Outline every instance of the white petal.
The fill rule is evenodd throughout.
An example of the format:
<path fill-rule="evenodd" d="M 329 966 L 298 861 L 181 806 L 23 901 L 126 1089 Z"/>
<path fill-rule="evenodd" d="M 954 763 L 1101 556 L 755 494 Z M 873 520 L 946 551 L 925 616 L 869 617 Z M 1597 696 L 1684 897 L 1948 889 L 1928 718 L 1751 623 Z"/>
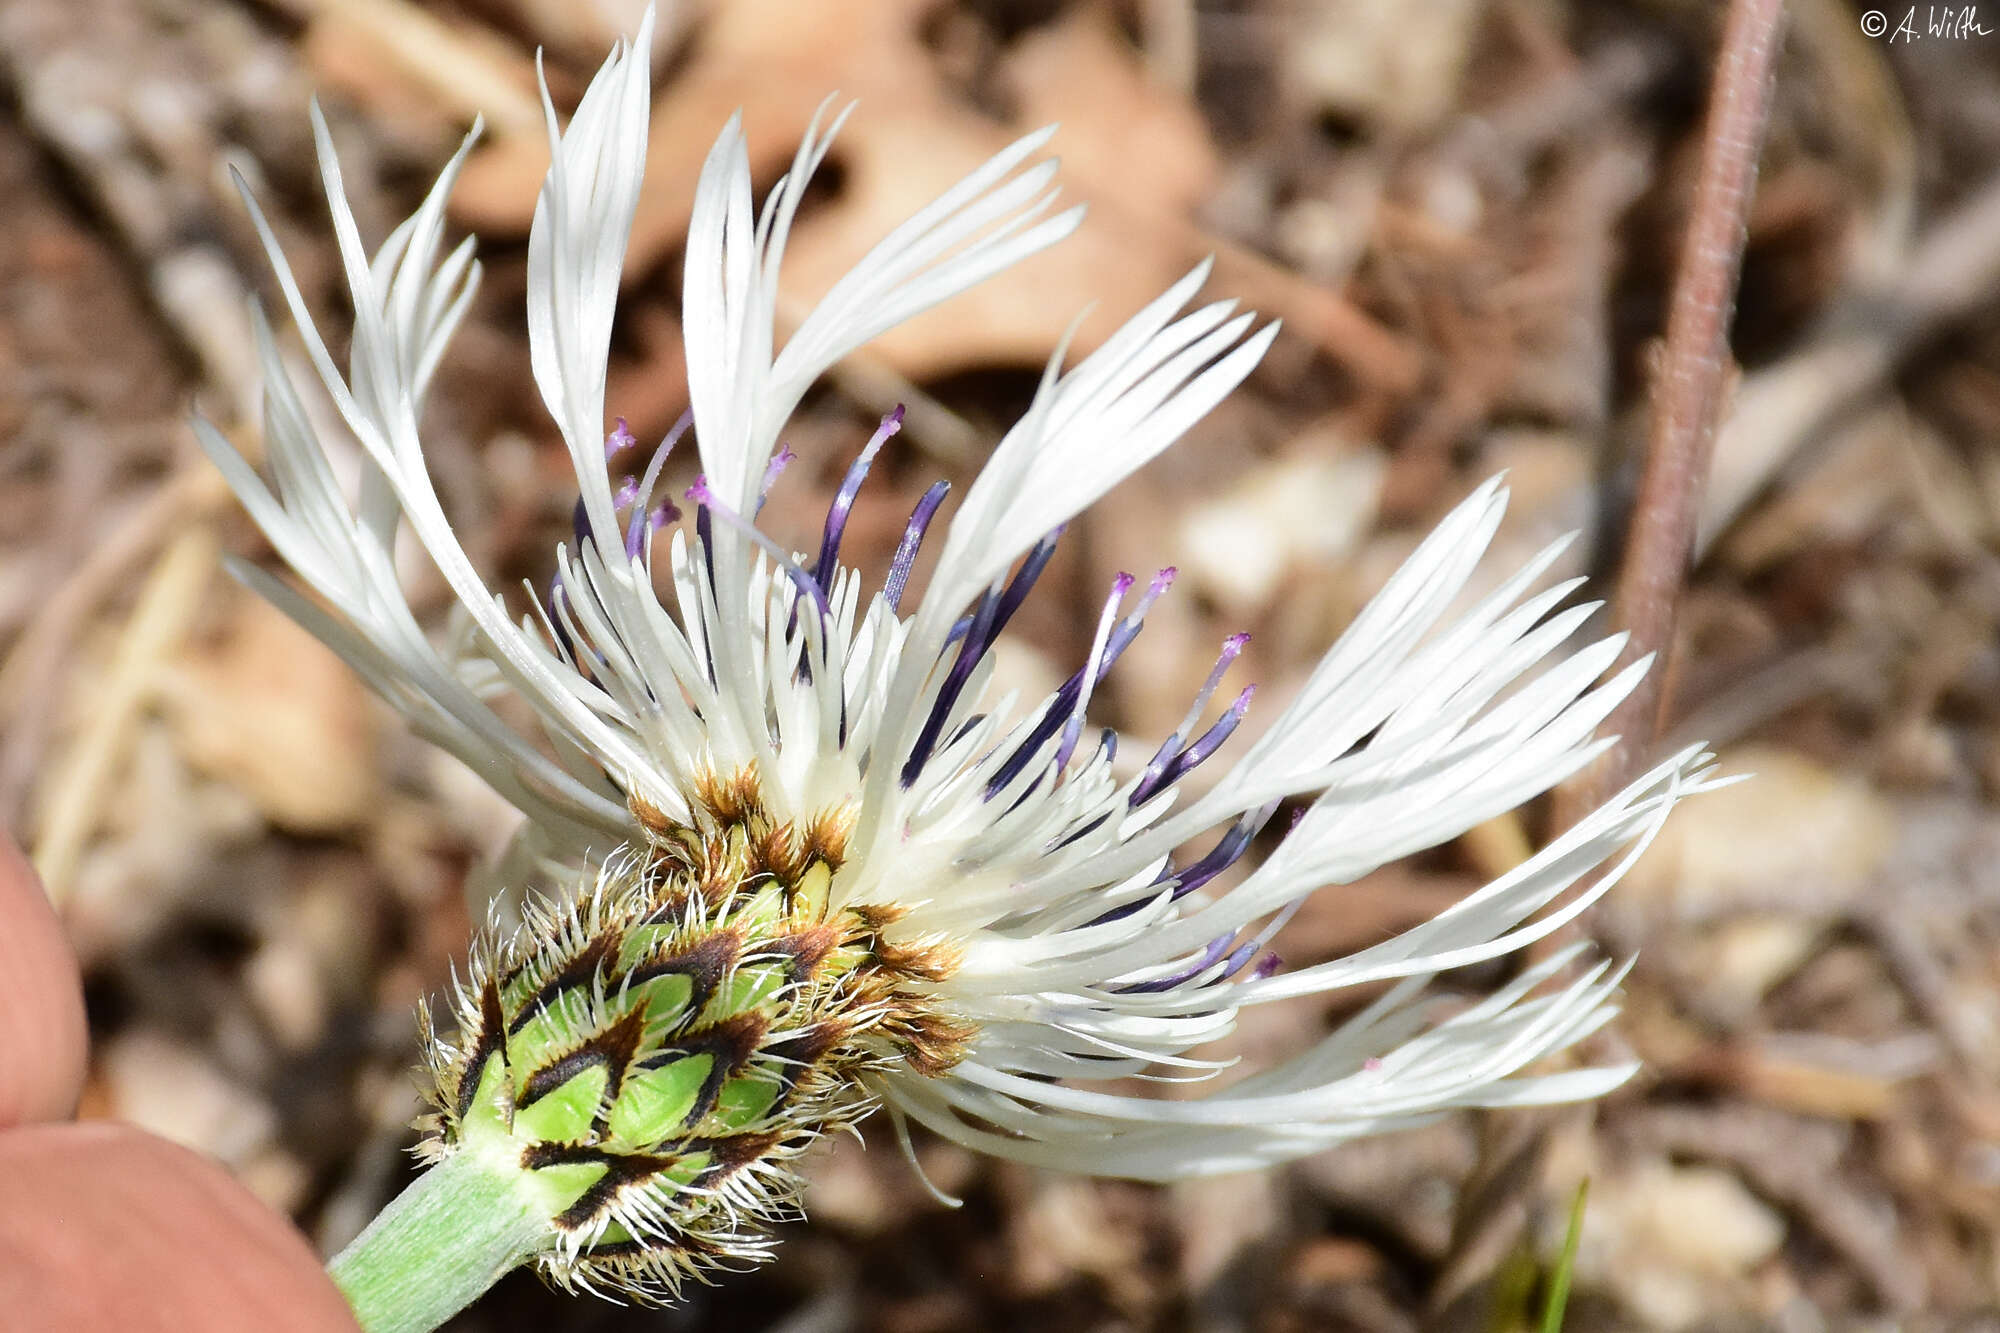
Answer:
<path fill-rule="evenodd" d="M 617 526 L 604 459 L 606 364 L 625 252 L 644 168 L 650 112 L 650 52 L 654 16 L 650 5 L 632 45 L 620 44 L 594 77 L 565 133 L 558 135 L 545 81 L 541 91 L 550 134 L 551 164 L 537 203 L 529 240 L 527 285 L 531 362 L 537 384 L 569 447 L 590 528 L 600 542 L 615 550 Z"/>

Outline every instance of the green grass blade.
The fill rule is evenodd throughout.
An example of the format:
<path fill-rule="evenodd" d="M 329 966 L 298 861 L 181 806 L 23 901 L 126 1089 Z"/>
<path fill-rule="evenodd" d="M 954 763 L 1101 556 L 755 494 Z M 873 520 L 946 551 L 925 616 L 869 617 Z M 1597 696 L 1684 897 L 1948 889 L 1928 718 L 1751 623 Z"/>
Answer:
<path fill-rule="evenodd" d="M 1559 1261 L 1550 1275 L 1547 1299 L 1541 1323 L 1541 1333 L 1560 1333 L 1571 1286 L 1572 1273 L 1579 1246 L 1589 1182 L 1587 1178 L 1581 1182 L 1573 1199 L 1565 1240 Z"/>

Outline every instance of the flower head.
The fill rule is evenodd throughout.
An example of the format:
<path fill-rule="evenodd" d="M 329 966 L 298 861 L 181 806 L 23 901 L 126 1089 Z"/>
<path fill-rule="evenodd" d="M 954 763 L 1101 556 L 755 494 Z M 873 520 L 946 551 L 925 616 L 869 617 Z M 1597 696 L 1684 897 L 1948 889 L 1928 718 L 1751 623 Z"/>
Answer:
<path fill-rule="evenodd" d="M 516 621 L 464 555 L 426 471 L 418 426 L 427 385 L 479 276 L 468 242 L 444 251 L 444 209 L 464 148 L 416 213 L 370 256 L 347 209 L 324 121 L 313 122 L 356 320 L 347 370 L 331 359 L 262 215 L 250 205 L 313 368 L 366 461 L 357 497 L 346 497 L 261 315 L 270 486 L 209 428 L 203 442 L 312 598 L 247 567 L 241 573 L 333 646 L 426 735 L 468 763 L 527 815 L 516 864 L 595 864 L 578 891 L 478 957 L 461 992 L 460 1036 L 435 1046 L 441 1155 L 496 1142 L 549 1182 L 545 1267 L 569 1280 L 643 1286 L 758 1248 L 744 1230 L 788 1199 L 782 1163 L 813 1137 L 875 1103 L 985 1152 L 1070 1170 L 1154 1180 L 1255 1167 L 1464 1107 L 1551 1103 L 1603 1093 L 1629 1066 L 1526 1072 L 1606 1022 L 1619 973 L 1557 952 L 1479 1003 L 1441 1014 L 1424 995 L 1437 973 L 1513 953 L 1573 919 L 1610 886 L 1678 799 L 1706 785 L 1707 756 L 1690 750 L 1661 765 L 1522 865 L 1435 918 L 1350 957 L 1285 969 L 1268 945 L 1303 898 L 1456 835 L 1550 788 L 1600 753 L 1593 733 L 1645 664 L 1600 681 L 1622 646 L 1615 639 L 1564 652 L 1591 608 L 1562 606 L 1576 583 L 1535 590 L 1561 542 L 1466 606 L 1465 592 L 1507 502 L 1498 481 L 1480 487 L 1427 538 L 1249 746 L 1197 796 L 1182 790 L 1245 720 L 1252 692 L 1224 685 L 1244 639 L 1230 637 L 1180 726 L 1143 763 L 1118 763 L 1088 704 L 1174 576 L 1120 577 L 1105 593 L 1088 656 L 1055 693 L 1024 708 L 989 697 L 995 646 L 1072 517 L 1171 443 L 1247 376 L 1277 332 L 1225 301 L 1189 307 L 1207 272 L 1198 267 L 1070 369 L 1054 356 L 1030 405 L 952 512 L 940 483 L 916 507 L 890 569 L 862 572 L 841 563 L 842 532 L 859 486 L 901 422 L 892 414 L 861 451 L 805 552 L 758 527 L 758 507 L 785 460 L 777 436 L 809 385 L 873 336 L 1067 236 L 1082 210 L 1056 211 L 1048 131 L 1019 140 L 882 240 L 779 345 L 776 312 L 780 258 L 808 180 L 847 112 L 817 124 L 759 210 L 739 126 L 725 127 L 701 175 L 687 246 L 683 307 L 691 413 L 619 487 L 606 461 L 636 449 L 623 420 L 607 433 L 605 357 L 646 141 L 646 35 L 607 61 L 555 145 L 528 252 L 533 376 L 575 463 L 576 527 L 531 615 Z M 1389 985 L 1304 1054 L 1197 1098 L 1135 1097 L 1118 1082 L 1137 1074 L 1208 1077 L 1221 1067 L 1195 1052 L 1229 1033 L 1241 1008 L 1366 983 Z M 463 617 L 447 645 L 427 640 L 397 585 L 391 549 L 406 523 L 455 591 Z M 659 491 L 666 454 L 690 427 L 702 471 L 681 509 Z M 489 702 L 507 692 L 530 706 L 542 735 L 517 733 Z M 922 597 L 906 605 L 912 564 L 927 545 L 937 556 Z"/>

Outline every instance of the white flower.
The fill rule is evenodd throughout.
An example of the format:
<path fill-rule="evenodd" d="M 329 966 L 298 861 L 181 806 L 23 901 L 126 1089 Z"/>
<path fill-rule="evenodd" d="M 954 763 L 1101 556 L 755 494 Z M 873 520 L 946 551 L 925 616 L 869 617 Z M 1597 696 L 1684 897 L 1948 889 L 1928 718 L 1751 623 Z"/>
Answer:
<path fill-rule="evenodd" d="M 267 223 L 250 205 L 313 368 L 366 461 L 356 499 L 347 498 L 262 316 L 268 484 L 211 428 L 202 441 L 311 597 L 246 566 L 240 574 L 334 647 L 424 734 L 466 762 L 527 815 L 528 847 L 576 863 L 643 841 L 646 822 L 702 825 L 716 778 L 749 773 L 771 818 L 797 828 L 836 819 L 847 835 L 831 901 L 898 909 L 897 933 L 954 961 L 930 995 L 971 1032 L 948 1070 L 871 1072 L 869 1090 L 898 1113 L 987 1152 L 1075 1171 L 1153 1179 L 1254 1167 L 1463 1107 L 1565 1102 L 1611 1089 L 1629 1066 L 1523 1072 L 1606 1022 L 1619 974 L 1603 962 L 1574 975 L 1574 947 L 1531 966 L 1492 997 L 1441 1015 L 1424 991 L 1436 974 L 1517 951 L 1573 919 L 1612 885 L 1680 798 L 1707 785 L 1708 756 L 1688 750 L 1648 774 L 1524 864 L 1426 923 L 1350 957 L 1284 971 L 1265 945 L 1302 899 L 1462 833 L 1574 774 L 1604 747 L 1592 734 L 1645 665 L 1596 684 L 1621 647 L 1615 638 L 1561 654 L 1590 608 L 1559 609 L 1575 582 L 1533 592 L 1560 542 L 1467 609 L 1456 610 L 1507 503 L 1496 480 L 1458 506 L 1387 584 L 1258 739 L 1196 800 L 1178 785 L 1244 718 L 1248 690 L 1211 717 L 1211 696 L 1242 642 L 1232 638 L 1181 726 L 1139 772 L 1113 768 L 1110 739 L 1084 726 L 1090 697 L 1172 578 L 1166 570 L 1140 594 L 1122 577 L 1105 600 L 1089 659 L 1061 690 L 1026 710 L 987 698 L 996 638 L 1036 578 L 1062 525 L 1174 440 L 1246 377 L 1277 332 L 1225 301 L 1188 308 L 1207 270 L 1193 271 L 1070 370 L 1053 357 L 1034 399 L 945 524 L 937 487 L 914 514 L 892 570 L 866 578 L 837 560 L 847 507 L 897 420 L 887 420 L 847 475 L 814 555 L 794 556 L 753 525 L 780 430 L 810 385 L 872 336 L 1067 236 L 1082 211 L 1053 212 L 1055 162 L 1035 159 L 1050 133 L 1021 139 L 881 241 L 782 344 L 773 333 L 781 256 L 808 179 L 846 113 L 814 128 L 759 212 L 738 124 L 724 128 L 701 175 L 687 247 L 684 316 L 693 435 L 704 473 L 687 526 L 655 494 L 666 444 L 620 489 L 607 467 L 605 367 L 623 254 L 645 152 L 649 96 L 645 30 L 601 69 L 556 147 L 530 239 L 528 312 L 534 377 L 572 456 L 580 495 L 576 532 L 533 616 L 515 621 L 460 548 L 425 468 L 419 425 L 426 388 L 479 277 L 469 241 L 444 252 L 444 205 L 472 136 L 416 213 L 370 257 L 347 208 L 324 120 L 313 125 L 356 320 L 346 374 L 329 356 Z M 1205 1077 L 1220 1066 L 1189 1053 L 1229 1034 L 1241 1007 L 1376 982 L 1394 983 L 1304 1054 L 1203 1097 L 1159 1100 L 1101 1086 L 1142 1073 Z M 406 522 L 456 594 L 464 615 L 446 647 L 429 642 L 400 591 L 391 551 Z M 1291 799 L 1302 803 L 1289 833 L 1230 889 L 1214 888 Z M 942 550 L 920 603 L 900 605 L 909 567 L 935 518 Z M 491 705 L 503 693 L 531 707 L 542 735 L 519 735 Z"/>

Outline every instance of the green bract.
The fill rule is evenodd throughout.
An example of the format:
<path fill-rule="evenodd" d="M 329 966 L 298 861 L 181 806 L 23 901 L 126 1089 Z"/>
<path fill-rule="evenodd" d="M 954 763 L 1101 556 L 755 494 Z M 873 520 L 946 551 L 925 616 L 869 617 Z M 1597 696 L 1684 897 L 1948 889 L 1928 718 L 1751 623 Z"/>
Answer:
<path fill-rule="evenodd" d="M 846 826 L 834 815 L 800 830 L 774 826 L 756 802 L 753 782 L 716 785 L 697 826 L 675 825 L 641 810 L 649 847 L 617 857 L 569 902 L 529 905 L 521 928 L 476 950 L 456 1002 L 459 1032 L 448 1040 L 426 1032 L 433 1105 L 426 1155 L 442 1163 L 461 1153 L 517 1169 L 549 1230 L 534 1260 L 558 1284 L 669 1297 L 685 1276 L 711 1266 L 756 1261 L 768 1251 L 767 1225 L 795 1212 L 796 1181 L 787 1164 L 828 1130 L 846 1126 L 873 1107 L 861 1079 L 887 1059 L 947 1066 L 966 1034 L 936 1011 L 927 992 L 950 968 L 942 953 L 884 939 L 894 911 L 828 906 Z"/>

